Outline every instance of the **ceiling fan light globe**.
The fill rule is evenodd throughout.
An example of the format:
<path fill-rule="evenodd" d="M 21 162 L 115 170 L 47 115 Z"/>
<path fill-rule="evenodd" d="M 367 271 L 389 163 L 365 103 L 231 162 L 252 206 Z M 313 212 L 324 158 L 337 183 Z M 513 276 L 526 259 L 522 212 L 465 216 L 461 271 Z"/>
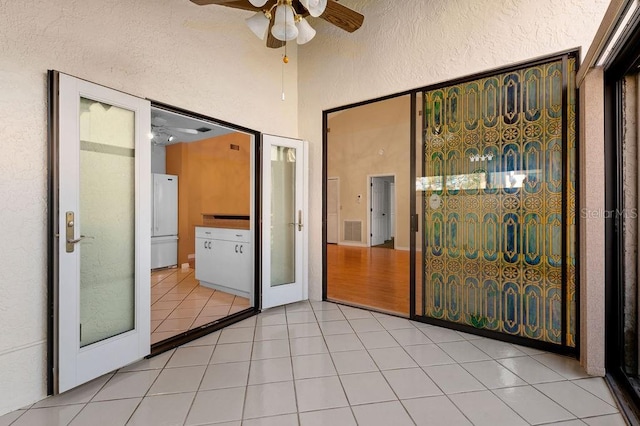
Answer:
<path fill-rule="evenodd" d="M 274 25 L 271 30 L 272 35 L 277 39 L 283 41 L 290 41 L 296 39 L 298 36 L 298 28 L 292 23 L 290 24 L 278 25 Z"/>
<path fill-rule="evenodd" d="M 255 7 L 261 7 L 265 5 L 267 1 L 268 0 L 249 0 L 251 4 Z"/>
<path fill-rule="evenodd" d="M 298 30 L 297 44 L 301 45 L 306 43 L 313 39 L 316 34 L 316 30 L 314 30 L 305 18 L 301 18 L 299 22 L 295 23 Z"/>
<path fill-rule="evenodd" d="M 260 11 L 251 17 L 245 20 L 248 26 L 255 35 L 262 40 L 264 40 L 266 36 L 270 22 L 263 12 Z"/>
<path fill-rule="evenodd" d="M 327 0 L 300 0 L 303 6 L 309 11 L 310 15 L 314 17 L 318 17 L 323 14 L 326 8 L 327 4 Z"/>
<path fill-rule="evenodd" d="M 293 9 L 289 6 L 284 4 L 279 4 L 276 8 L 274 24 L 271 30 L 272 35 L 277 39 L 283 41 L 288 41 L 296 39 L 298 35 L 298 28 L 295 26 Z"/>

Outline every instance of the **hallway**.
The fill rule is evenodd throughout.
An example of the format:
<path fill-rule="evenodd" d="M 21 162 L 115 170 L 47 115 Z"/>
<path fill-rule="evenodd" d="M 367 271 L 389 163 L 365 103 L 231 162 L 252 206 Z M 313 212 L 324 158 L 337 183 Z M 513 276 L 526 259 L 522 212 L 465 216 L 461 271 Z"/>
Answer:
<path fill-rule="evenodd" d="M 197 425 L 212 424 L 228 426 L 349 425 L 468 425 L 507 426 L 537 424 L 612 426 L 625 424 L 603 379 L 587 377 L 576 360 L 390 316 L 324 302 L 301 302 L 268 311 L 179 348 L 104 376 L 65 394 L 43 400 L 30 407 L 0 417 L 0 425 Z"/>
<path fill-rule="evenodd" d="M 410 252 L 406 250 L 399 250 L 376 247 L 354 247 L 327 243 L 327 298 L 333 301 L 348 303 L 363 307 L 373 308 L 402 316 L 409 317 L 409 305 L 410 285 L 409 268 Z"/>

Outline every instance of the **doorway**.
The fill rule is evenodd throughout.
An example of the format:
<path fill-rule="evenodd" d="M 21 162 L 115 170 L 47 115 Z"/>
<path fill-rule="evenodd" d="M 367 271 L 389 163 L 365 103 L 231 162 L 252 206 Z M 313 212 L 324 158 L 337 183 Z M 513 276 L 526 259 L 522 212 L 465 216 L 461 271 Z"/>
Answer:
<path fill-rule="evenodd" d="M 411 137 L 411 95 L 406 95 L 341 109 L 327 113 L 327 223 L 326 258 L 327 300 L 344 303 L 408 317 L 410 305 L 410 218 L 411 190 L 409 165 L 411 161 L 410 141 Z"/>
<path fill-rule="evenodd" d="M 638 231 L 638 208 L 640 204 L 640 190 L 638 170 L 640 147 L 640 58 L 637 47 L 640 42 L 640 10 L 629 9 L 633 15 L 628 28 L 629 32 L 621 36 L 619 44 L 611 48 L 612 55 L 605 67 L 604 77 L 605 83 L 605 208 L 604 212 L 584 211 L 582 217 L 604 219 L 605 226 L 606 256 L 605 282 L 606 368 L 611 385 L 620 395 L 621 400 L 630 401 L 636 411 L 640 405 L 640 360 L 639 293 L 638 274 L 640 239 Z M 623 402 L 624 409 L 631 411 Z"/>
<path fill-rule="evenodd" d="M 151 343 L 155 345 L 197 328 L 218 323 L 230 316 L 255 307 L 253 237 L 254 232 L 255 166 L 255 135 L 208 119 L 153 105 L 151 111 L 152 186 L 151 271 Z M 225 267 L 216 266 L 218 261 L 225 262 Z M 227 234 L 238 240 L 229 242 Z M 236 246 L 242 246 L 242 252 L 235 250 Z"/>
<path fill-rule="evenodd" d="M 259 133 L 155 102 L 153 114 L 149 101 L 50 70 L 50 211 L 49 244 L 51 264 L 49 301 L 52 311 L 48 333 L 50 348 L 48 354 L 49 394 L 63 392 L 149 355 L 156 355 L 256 314 L 260 305 L 259 291 L 262 238 L 271 244 L 264 244 L 266 272 L 263 308 L 307 299 L 307 185 L 307 149 L 304 141 L 268 136 L 263 139 L 269 150 L 263 157 L 265 170 L 261 169 Z M 263 217 L 265 228 L 258 232 L 257 208 L 264 203 L 270 217 Z M 151 325 L 156 331 L 166 325 L 171 330 L 163 330 L 153 339 Z"/>
<path fill-rule="evenodd" d="M 369 245 L 372 247 L 395 249 L 395 176 L 391 176 L 371 176 L 370 181 L 369 204 L 370 214 L 369 218 L 371 226 L 370 240 Z"/>
<path fill-rule="evenodd" d="M 411 302 L 404 315 L 419 321 L 558 352 L 576 354 L 578 345 L 577 220 L 576 174 L 577 164 L 575 78 L 578 52 L 565 52 L 549 57 L 427 87 L 413 92 L 325 111 L 326 134 L 326 176 L 341 176 L 341 237 L 337 248 L 327 243 L 325 255 L 327 300 L 384 310 L 394 298 L 402 267 L 394 260 L 377 272 L 371 272 L 386 260 L 374 257 L 379 249 L 399 253 L 404 246 L 415 256 L 406 256 L 406 293 L 411 292 Z M 390 163 L 396 165 L 397 221 L 394 250 L 377 248 L 385 238 L 383 182 L 370 178 L 368 192 L 366 237 L 351 231 L 362 213 L 358 171 L 368 168 L 370 177 L 383 176 Z M 357 241 L 343 241 L 349 229 Z M 396 144 L 403 152 L 392 151 Z"/>

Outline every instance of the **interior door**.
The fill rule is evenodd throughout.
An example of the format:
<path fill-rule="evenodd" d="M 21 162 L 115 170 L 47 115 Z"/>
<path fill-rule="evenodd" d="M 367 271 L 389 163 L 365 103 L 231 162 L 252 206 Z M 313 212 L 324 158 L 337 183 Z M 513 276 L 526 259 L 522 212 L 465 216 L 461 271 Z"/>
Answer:
<path fill-rule="evenodd" d="M 57 245 L 54 253 L 57 329 L 57 358 L 55 364 L 56 392 L 63 392 L 110 371 L 142 358 L 150 352 L 150 176 L 150 143 L 147 136 L 150 129 L 150 102 L 57 72 L 51 72 L 52 94 L 57 96 L 57 134 L 52 139 L 57 158 L 53 180 L 58 189 L 55 199 Z"/>
<path fill-rule="evenodd" d="M 339 224 L 339 179 L 335 178 L 327 179 L 327 243 L 338 244 Z"/>
<path fill-rule="evenodd" d="M 384 196 L 384 183 L 382 179 L 376 178 L 371 178 L 371 246 L 379 245 L 385 243 L 385 219 Z"/>
<path fill-rule="evenodd" d="M 307 153 L 304 141 L 268 135 L 264 135 L 262 155 L 263 167 L 262 218 L 262 309 L 307 299 L 307 228 L 307 197 L 306 193 L 307 177 Z"/>

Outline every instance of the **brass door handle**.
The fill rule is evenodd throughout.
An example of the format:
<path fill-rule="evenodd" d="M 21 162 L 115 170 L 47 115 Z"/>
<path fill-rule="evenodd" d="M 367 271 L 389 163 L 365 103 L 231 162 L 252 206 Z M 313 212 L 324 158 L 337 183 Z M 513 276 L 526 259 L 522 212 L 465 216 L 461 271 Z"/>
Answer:
<path fill-rule="evenodd" d="M 303 226 L 302 219 L 302 212 L 300 209 L 298 212 L 298 222 L 296 222 L 288 223 L 288 225 L 296 226 L 296 225 L 298 226 L 298 230 L 301 231 Z"/>
<path fill-rule="evenodd" d="M 75 244 L 85 239 L 95 239 L 95 237 L 91 236 L 87 236 L 81 235 L 80 238 L 74 239 L 67 239 L 67 244 Z"/>

